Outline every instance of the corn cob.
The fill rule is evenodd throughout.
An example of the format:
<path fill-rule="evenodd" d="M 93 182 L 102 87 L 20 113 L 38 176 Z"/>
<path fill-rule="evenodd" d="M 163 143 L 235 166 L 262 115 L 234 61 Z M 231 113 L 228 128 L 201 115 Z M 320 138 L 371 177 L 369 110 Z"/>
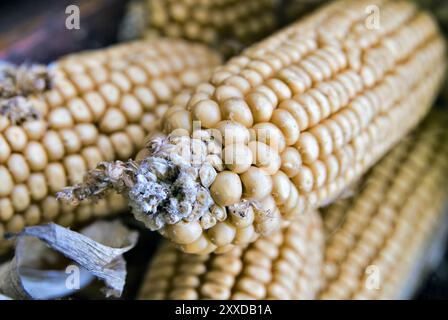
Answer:
<path fill-rule="evenodd" d="M 190 255 L 177 250 L 173 244 L 167 241 L 161 245 L 152 261 L 141 288 L 139 299 L 313 299 L 320 288 L 321 279 L 323 244 L 323 232 L 320 216 L 316 211 L 301 216 L 288 227 L 278 231 L 264 238 L 259 239 L 244 249 L 237 247 L 222 255 L 213 254 L 205 255 Z"/>
<path fill-rule="evenodd" d="M 353 198 L 346 199 L 323 210 L 323 217 L 326 233 L 326 241 L 324 271 L 325 285 L 318 297 L 324 299 L 396 299 L 402 297 L 406 282 L 413 277 L 412 268 L 418 262 L 431 239 L 431 235 L 440 219 L 448 194 L 448 145 L 446 144 L 448 119 L 444 112 L 434 112 L 416 132 L 400 144 L 389 154 L 364 178 L 362 186 Z"/>
<path fill-rule="evenodd" d="M 27 225 L 32 225 L 47 221 L 56 221 L 64 226 L 88 220 L 91 216 L 100 216 L 122 210 L 127 206 L 122 197 L 114 194 L 93 204 L 87 203 L 75 208 L 56 201 L 55 193 L 67 185 L 79 182 L 87 170 L 96 166 L 100 161 L 130 158 L 144 145 L 143 140 L 146 134 L 154 128 L 172 100 L 174 94 L 193 86 L 206 77 L 219 61 L 217 55 L 204 47 L 185 43 L 180 40 L 159 39 L 156 43 L 138 42 L 113 47 L 109 49 L 72 55 L 62 59 L 52 67 L 53 89 L 37 94 L 16 98 L 20 101 L 26 101 L 40 114 L 40 118 L 14 124 L 11 114 L 0 116 L 0 240 L 4 231 L 17 232 Z M 0 90 L 0 96 L 10 95 L 17 85 L 5 81 Z M 26 77 L 26 69 L 17 69 L 17 81 Z M 12 98 L 1 103 L 6 107 L 16 100 Z"/>
<path fill-rule="evenodd" d="M 272 32 L 277 24 L 277 13 L 280 0 L 247 0 L 243 1 L 233 0 L 139 0 L 131 3 L 120 32 L 120 36 L 125 39 L 157 35 L 161 35 L 176 38 L 182 38 L 203 43 L 221 49 L 222 52 L 230 54 Z"/>
<path fill-rule="evenodd" d="M 301 214 L 331 201 L 365 172 L 425 116 L 435 96 L 445 68 L 445 45 L 433 20 L 408 1 L 336 1 L 301 21 L 245 51 L 214 71 L 209 82 L 198 85 L 189 99 L 172 107 L 164 116 L 162 123 L 164 134 L 155 134 L 133 162 L 109 164 L 100 167 L 82 183 L 59 194 L 70 202 L 102 194 L 109 188 L 118 190 L 129 198 L 134 215 L 152 230 L 157 230 L 189 253 L 225 252 L 234 246 L 252 242 L 262 234 L 267 234 Z M 376 3 L 381 13 L 381 29 L 368 30 L 365 21 L 365 7 Z M 118 178 L 113 181 L 107 177 L 112 170 Z"/>

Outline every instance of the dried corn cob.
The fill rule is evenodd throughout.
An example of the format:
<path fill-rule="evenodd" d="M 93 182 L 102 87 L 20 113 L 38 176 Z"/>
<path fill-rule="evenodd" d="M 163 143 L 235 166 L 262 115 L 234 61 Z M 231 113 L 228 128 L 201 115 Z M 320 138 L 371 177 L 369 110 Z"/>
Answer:
<path fill-rule="evenodd" d="M 131 3 L 120 32 L 120 37 L 124 39 L 135 38 L 144 36 L 161 35 L 177 38 L 182 38 L 207 44 L 220 49 L 225 53 L 231 54 L 245 46 L 252 43 L 273 31 L 278 23 L 277 16 L 280 0 L 247 0 L 243 1 L 235 0 L 138 0 Z"/>
<path fill-rule="evenodd" d="M 130 158 L 143 146 L 144 136 L 157 125 L 157 121 L 164 113 L 175 94 L 196 84 L 205 78 L 219 61 L 217 55 L 203 46 L 188 44 L 180 40 L 161 39 L 151 44 L 145 41 L 116 46 L 109 49 L 72 55 L 62 59 L 52 68 L 54 89 L 26 97 L 14 97 L 14 90 L 20 90 L 16 94 L 26 95 L 31 90 L 19 88 L 32 85 L 30 70 L 23 68 L 8 71 L 0 85 L 0 94 L 3 114 L 0 119 L 0 240 L 4 231 L 17 232 L 27 225 L 32 225 L 45 221 L 55 221 L 66 226 L 86 220 L 93 216 L 100 216 L 122 210 L 126 205 L 121 196 L 113 195 L 94 204 L 84 204 L 77 208 L 60 204 L 55 197 L 55 193 L 67 185 L 79 182 L 87 170 L 96 166 L 100 161 Z M 40 114 L 40 118 L 14 124 L 13 115 L 18 113 L 16 107 L 22 105 L 31 107 Z M 45 82 L 41 75 L 33 80 L 39 84 Z"/>
<path fill-rule="evenodd" d="M 212 254 L 206 255 L 190 255 L 176 250 L 172 243 L 165 242 L 161 245 L 152 261 L 142 286 L 139 299 L 313 299 L 320 288 L 321 280 L 323 241 L 323 231 L 319 213 L 313 212 L 301 216 L 288 227 L 269 236 L 258 240 L 244 249 L 236 247 L 229 252 L 221 255 Z"/>
<path fill-rule="evenodd" d="M 448 124 L 448 116 L 443 112 L 434 112 L 416 132 L 398 146 L 379 163 L 364 179 L 361 188 L 353 198 L 346 199 L 323 210 L 327 238 L 325 252 L 324 274 L 326 284 L 319 296 L 324 299 L 395 299 L 402 297 L 406 282 L 413 277 L 412 268 L 420 259 L 440 218 L 448 193 L 448 146 L 446 142 L 448 135 L 446 128 Z"/>
<path fill-rule="evenodd" d="M 197 86 L 190 98 L 174 106 L 166 113 L 162 122 L 165 134 L 155 135 L 137 157 L 137 162 L 109 164 L 100 167 L 82 183 L 59 194 L 70 202 L 100 195 L 109 187 L 126 194 L 137 219 L 143 221 L 150 229 L 158 231 L 191 253 L 224 252 L 236 244 L 240 245 L 254 241 L 259 235 L 269 233 L 308 210 L 332 201 L 348 186 L 364 173 L 425 115 L 435 96 L 445 68 L 445 45 L 433 20 L 408 1 L 336 1 L 301 21 L 245 51 L 214 71 L 209 82 Z M 376 3 L 381 13 L 381 27 L 376 30 L 367 29 L 365 7 Z M 108 176 L 112 170 L 117 175 L 111 180 Z"/>

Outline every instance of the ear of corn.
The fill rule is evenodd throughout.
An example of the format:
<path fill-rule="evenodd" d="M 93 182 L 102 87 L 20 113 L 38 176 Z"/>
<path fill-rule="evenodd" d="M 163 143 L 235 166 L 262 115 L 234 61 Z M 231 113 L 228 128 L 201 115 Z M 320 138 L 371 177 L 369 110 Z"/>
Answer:
<path fill-rule="evenodd" d="M 247 0 L 243 1 L 233 0 L 142 0 L 132 2 L 120 32 L 123 38 L 133 38 L 141 36 L 161 35 L 176 38 L 182 38 L 207 44 L 221 49 L 223 53 L 231 54 L 245 46 L 269 34 L 276 28 L 278 8 L 280 0 Z"/>
<path fill-rule="evenodd" d="M 25 98 L 39 114 L 40 118 L 15 124 L 5 114 L 0 116 L 0 240 L 5 232 L 17 232 L 27 225 L 32 225 L 47 221 L 55 221 L 66 226 L 85 221 L 94 216 L 101 216 L 123 210 L 127 206 L 121 196 L 114 194 L 95 203 L 86 203 L 76 208 L 56 201 L 55 193 L 70 184 L 80 182 L 88 169 L 92 169 L 101 161 L 132 158 L 143 145 L 145 135 L 155 127 L 175 94 L 196 84 L 207 76 L 213 67 L 219 63 L 217 55 L 201 45 L 188 44 L 180 40 L 161 39 L 152 43 L 145 41 L 116 46 L 108 49 L 72 55 L 62 59 L 52 67 L 53 89 Z"/>
<path fill-rule="evenodd" d="M 446 143 L 448 118 L 444 112 L 434 112 L 416 132 L 404 141 L 382 160 L 364 179 L 359 189 L 352 198 L 340 201 L 323 210 L 326 235 L 324 273 L 325 285 L 318 297 L 325 299 L 394 299 L 401 298 L 407 282 L 416 276 L 413 267 L 421 260 L 435 229 L 441 218 L 448 194 L 446 179 L 448 175 L 448 148 Z"/>
<path fill-rule="evenodd" d="M 433 19 L 407 1 L 336 1 L 297 23 L 253 46 L 214 71 L 209 82 L 197 86 L 189 99 L 172 107 L 161 123 L 166 136 L 156 135 L 141 154 L 138 168 L 134 163 L 110 165 L 121 178 L 129 184 L 125 187 L 107 179 L 88 181 L 64 192 L 61 196 L 70 200 L 78 198 L 77 194 L 102 193 L 107 187 L 117 189 L 128 197 L 135 216 L 153 230 L 157 230 L 188 252 L 197 253 L 228 250 L 234 245 L 242 245 L 274 230 L 308 210 L 331 202 L 364 173 L 423 118 L 433 101 L 445 70 L 445 44 Z M 366 22 L 366 6 L 376 5 L 381 12 L 381 26 L 372 30 Z M 242 232 L 247 232 L 244 243 L 238 239 Z"/>
<path fill-rule="evenodd" d="M 445 179 L 448 173 L 448 147 L 444 142 L 448 137 L 446 113 L 434 111 L 419 128 L 396 147 L 373 168 L 353 190 L 351 197 L 337 202 L 321 210 L 324 222 L 321 226 L 319 215 L 314 213 L 302 215 L 288 227 L 259 239 L 244 249 L 234 248 L 225 254 L 190 255 L 177 250 L 172 243 L 164 242 L 153 259 L 141 288 L 140 299 L 288 299 L 313 298 L 319 289 L 318 299 L 370 298 L 398 298 L 415 265 L 423 252 L 440 217 L 448 192 Z M 373 272 L 379 272 L 380 287 L 371 287 L 375 284 L 367 279 Z M 326 235 L 326 245 L 322 247 L 322 233 Z M 320 249 L 324 251 L 325 257 L 322 266 Z"/>
<path fill-rule="evenodd" d="M 321 281 L 323 231 L 319 213 L 313 212 L 301 216 L 288 227 L 284 229 L 259 240 L 245 248 L 235 248 L 224 254 L 190 255 L 177 250 L 172 243 L 166 241 L 161 245 L 152 261 L 144 281 L 139 295 L 139 299 L 313 299 L 320 287 Z"/>

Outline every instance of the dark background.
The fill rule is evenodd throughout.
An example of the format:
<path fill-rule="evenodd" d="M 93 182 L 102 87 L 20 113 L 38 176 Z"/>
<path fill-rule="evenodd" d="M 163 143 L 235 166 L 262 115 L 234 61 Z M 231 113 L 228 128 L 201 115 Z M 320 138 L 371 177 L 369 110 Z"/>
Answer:
<path fill-rule="evenodd" d="M 27 0 L 18 0 L 12 1 L 0 0 L 0 59 L 15 63 L 30 62 L 48 63 L 65 54 L 82 50 L 99 48 L 115 42 L 118 28 L 125 10 L 127 0 Z M 419 289 L 414 297 L 418 299 L 448 299 L 448 243 L 445 234 L 441 234 L 439 243 L 434 246 L 431 258 L 426 267 L 424 279 L 418 279 Z M 156 247 L 157 243 L 160 239 L 156 234 L 148 231 L 141 230 L 140 240 L 136 248 L 126 254 L 128 265 L 128 278 L 124 298 L 134 298 L 145 272 L 146 266 Z M 66 30 L 65 25 L 66 14 L 64 9 L 71 4 L 80 6 L 81 20 L 81 30 Z M 130 217 L 121 217 L 129 226 L 140 228 Z M 87 298 L 92 297 L 90 292 L 81 292 L 78 298 Z"/>

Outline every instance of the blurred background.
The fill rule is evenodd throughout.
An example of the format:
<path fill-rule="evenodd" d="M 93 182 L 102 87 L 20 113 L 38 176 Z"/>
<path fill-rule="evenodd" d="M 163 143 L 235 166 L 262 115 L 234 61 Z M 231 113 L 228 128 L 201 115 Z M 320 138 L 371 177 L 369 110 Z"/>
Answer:
<path fill-rule="evenodd" d="M 49 63 L 61 56 L 72 52 L 103 47 L 118 41 L 118 36 L 129 0 L 42 0 L 38 1 L 26 0 L 1 0 L 0 5 L 0 60 L 16 63 L 29 62 Z M 428 255 L 428 261 L 421 261 L 423 272 L 423 276 L 416 275 L 415 283 L 409 286 L 417 289 L 414 299 L 448 299 L 448 252 L 447 227 L 442 229 Z M 154 233 L 145 231 L 129 215 L 121 218 L 127 225 L 140 230 L 141 236 L 137 247 L 125 255 L 128 263 L 128 276 L 126 289 L 123 298 L 133 298 L 137 291 L 148 262 L 154 252 L 157 242 L 161 239 Z M 74 4 L 80 8 L 81 28 L 69 30 L 65 26 L 67 16 L 66 7 Z M 291 0 L 298 3 L 299 8 L 304 4 L 318 4 L 321 0 Z M 89 291 L 79 293 L 78 298 L 89 298 L 93 294 Z M 448 1 L 438 0 L 437 4 L 442 4 L 443 8 L 448 8 Z M 437 12 L 440 16 L 448 16 L 445 9 Z M 281 18 L 280 24 L 284 23 L 289 18 L 285 16 Z M 433 1 L 422 0 L 424 4 L 431 5 Z"/>

